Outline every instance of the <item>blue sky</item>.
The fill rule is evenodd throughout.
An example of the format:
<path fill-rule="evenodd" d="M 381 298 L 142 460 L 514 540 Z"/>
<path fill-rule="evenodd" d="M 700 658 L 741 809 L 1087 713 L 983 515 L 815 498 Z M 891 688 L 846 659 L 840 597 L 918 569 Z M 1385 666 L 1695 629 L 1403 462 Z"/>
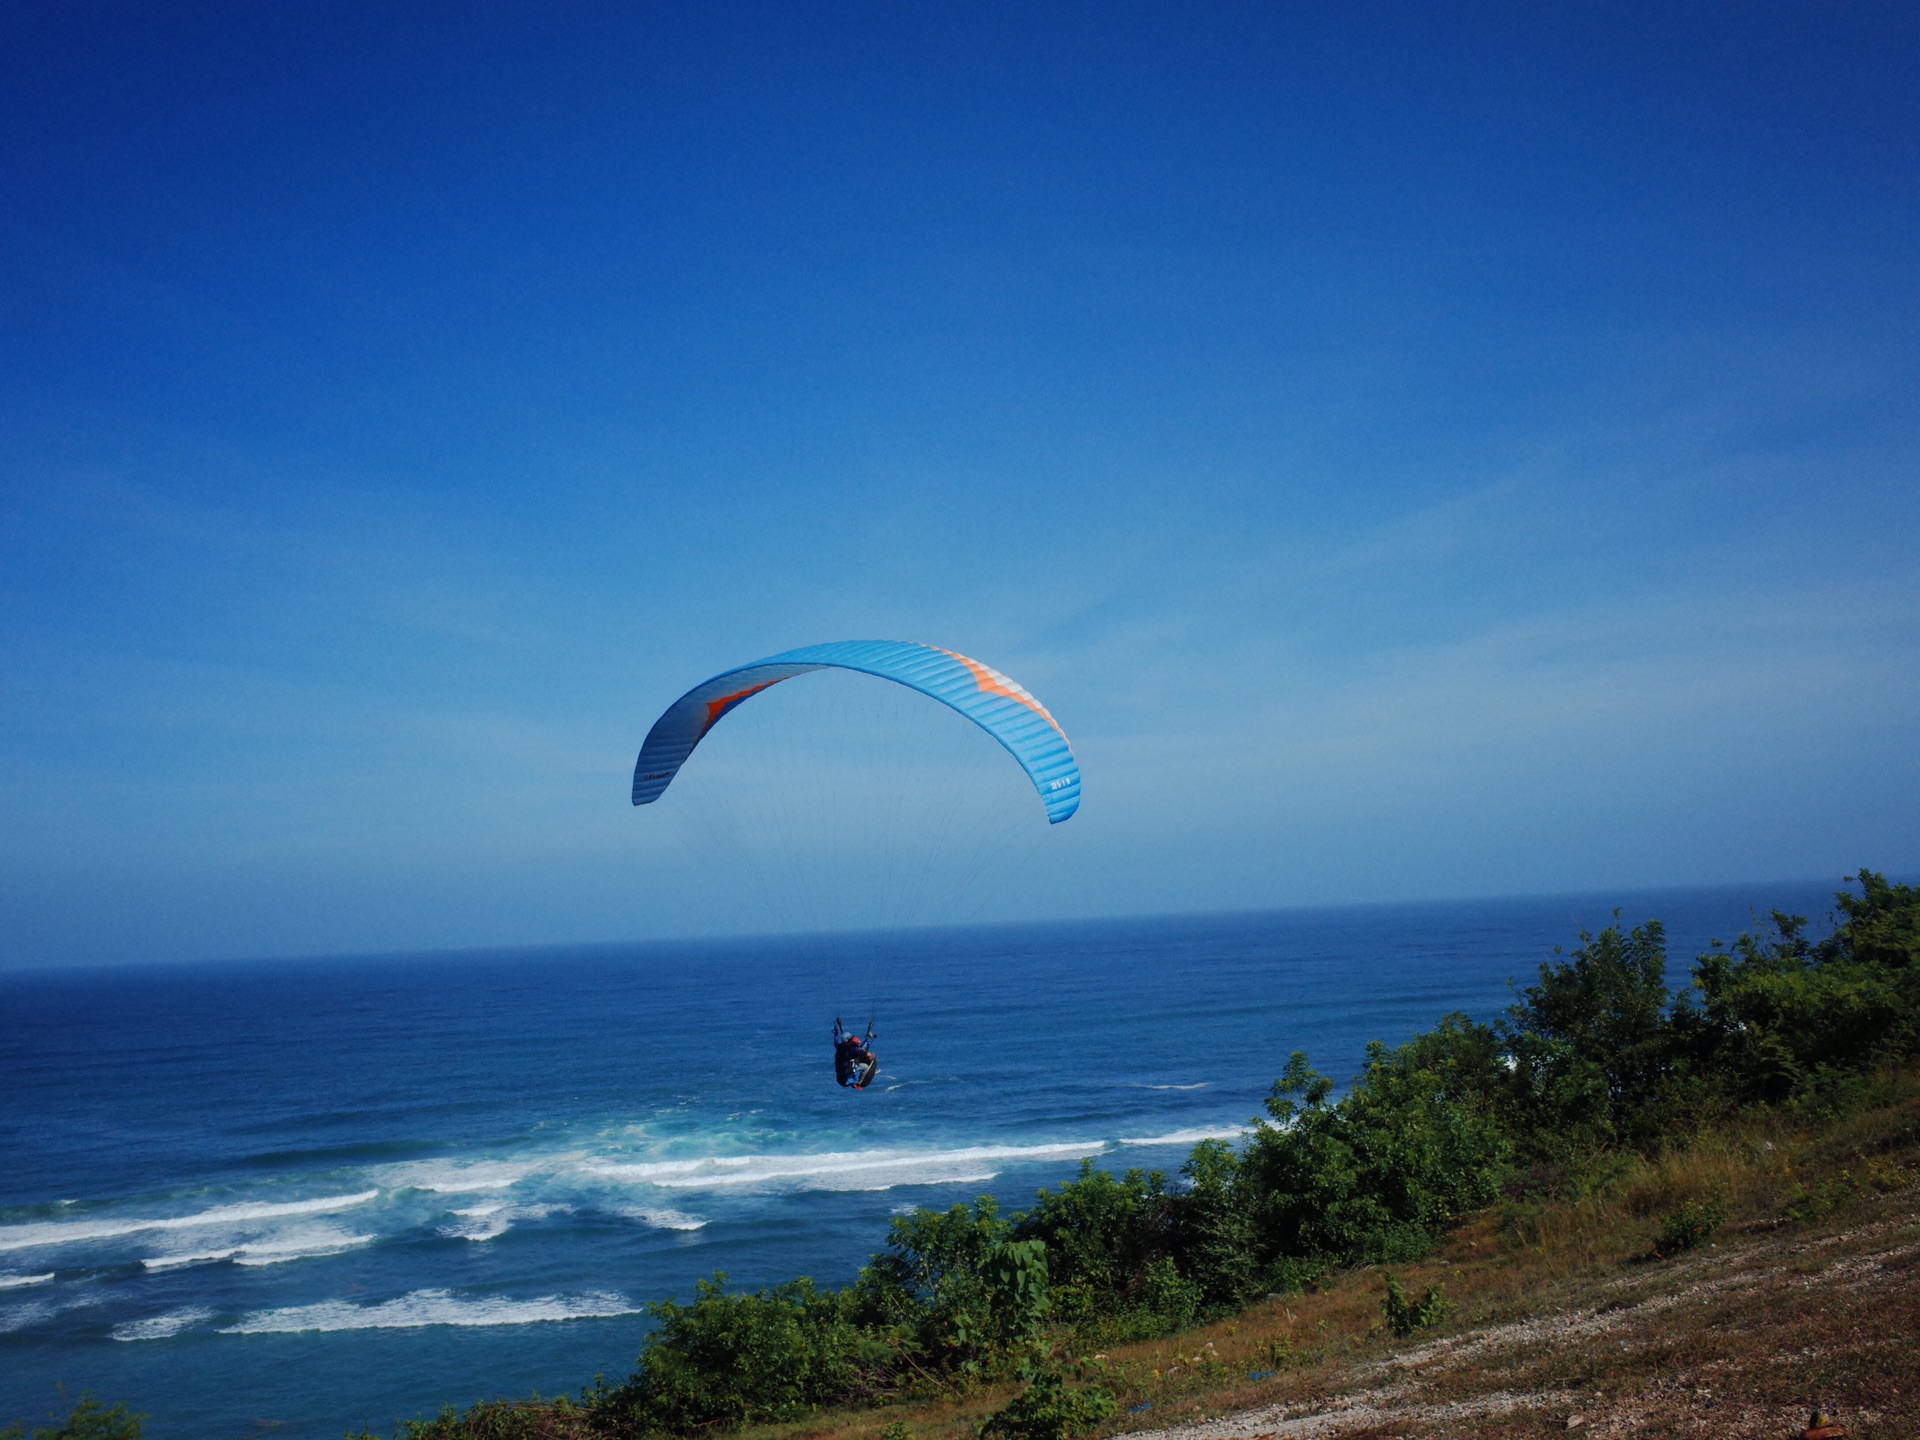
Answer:
<path fill-rule="evenodd" d="M 824 638 L 919 638 L 982 657 L 1035 690 L 1075 738 L 1087 800 L 1024 883 L 980 900 L 980 918 L 1122 913 L 1613 888 L 1920 869 L 1920 13 L 1905 5 L 205 5 L 28 4 L 0 17 L 0 964 L 592 941 L 748 929 L 727 867 L 697 862 L 625 798 L 634 751 L 657 711 L 711 671 Z"/>

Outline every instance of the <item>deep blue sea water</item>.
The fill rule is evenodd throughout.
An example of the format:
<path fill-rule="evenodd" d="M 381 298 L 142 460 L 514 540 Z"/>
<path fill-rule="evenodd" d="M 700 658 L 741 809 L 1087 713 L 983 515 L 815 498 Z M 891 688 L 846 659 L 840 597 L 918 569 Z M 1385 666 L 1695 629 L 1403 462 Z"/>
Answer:
<path fill-rule="evenodd" d="M 0 1422 L 40 1419 L 81 1389 L 149 1411 L 152 1440 L 324 1439 L 490 1396 L 554 1393 L 627 1373 L 648 1323 L 639 1308 L 720 1269 L 741 1287 L 806 1275 L 841 1284 L 881 1244 L 890 1214 L 992 1192 L 1016 1207 L 1090 1156 L 1103 1166 L 1177 1168 L 1195 1139 L 1236 1132 L 1296 1047 L 1344 1081 L 1370 1039 L 1400 1040 L 1454 1009 L 1489 1018 L 1578 927 L 1657 916 L 1668 924 L 1675 976 L 1710 937 L 1729 938 L 1773 906 L 1825 917 L 1831 886 L 1758 885 L 1725 889 L 979 929 L 848 940 L 743 941 L 346 960 L 0 973 Z M 827 1038 L 836 976 L 878 975 L 881 1079 L 864 1095 L 833 1086 Z"/>

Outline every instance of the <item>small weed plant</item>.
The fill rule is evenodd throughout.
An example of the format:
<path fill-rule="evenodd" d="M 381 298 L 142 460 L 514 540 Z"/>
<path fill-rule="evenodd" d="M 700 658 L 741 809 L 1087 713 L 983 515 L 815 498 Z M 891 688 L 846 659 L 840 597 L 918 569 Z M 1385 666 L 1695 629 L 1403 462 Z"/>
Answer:
<path fill-rule="evenodd" d="M 1823 1219 L 1841 1206 L 1859 1198 L 1906 1189 L 1920 1182 L 1920 1172 L 1913 1167 L 1894 1164 L 1879 1158 L 1857 1157 L 1856 1163 L 1810 1185 L 1798 1185 L 1782 1206 L 1784 1216 L 1798 1223 L 1809 1223 Z"/>
<path fill-rule="evenodd" d="M 1418 1299 L 1410 1297 L 1393 1274 L 1387 1271 L 1384 1275 L 1386 1291 L 1382 1304 L 1383 1315 L 1389 1328 L 1395 1336 L 1403 1338 L 1438 1324 L 1452 1311 L 1452 1304 L 1444 1296 L 1443 1287 L 1437 1284 L 1428 1286 Z"/>
<path fill-rule="evenodd" d="M 981 1430 L 982 1440 L 1073 1440 L 1086 1435 L 1116 1412 L 1116 1398 L 1102 1386 L 1069 1387 L 1058 1370 L 1048 1367 L 1033 1368 L 1020 1395 L 986 1421 Z"/>
<path fill-rule="evenodd" d="M 1656 1257 L 1665 1258 L 1696 1247 L 1704 1243 L 1724 1224 L 1727 1217 L 1725 1207 L 1715 1200 L 1688 1200 L 1675 1207 L 1663 1220 L 1654 1249 Z"/>

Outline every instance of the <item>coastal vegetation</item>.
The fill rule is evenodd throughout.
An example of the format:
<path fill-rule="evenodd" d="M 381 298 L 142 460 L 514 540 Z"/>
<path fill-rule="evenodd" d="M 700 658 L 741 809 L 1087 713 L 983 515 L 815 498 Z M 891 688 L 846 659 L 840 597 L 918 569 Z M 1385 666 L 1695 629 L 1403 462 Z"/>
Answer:
<path fill-rule="evenodd" d="M 1747 1363 L 1756 1392 L 1785 1381 L 1748 1363 L 1768 1345 L 1816 1356 L 1857 1393 L 1920 1398 L 1920 1365 L 1903 1342 L 1883 1356 L 1874 1337 L 1920 1327 L 1920 1290 L 1909 1273 L 1920 1244 L 1885 1247 L 1920 1222 L 1920 890 L 1862 869 L 1818 938 L 1803 917 L 1775 913 L 1763 931 L 1713 945 L 1676 989 L 1660 923 L 1607 927 L 1550 959 L 1493 1024 L 1454 1014 L 1396 1047 L 1376 1042 L 1344 1091 L 1297 1052 L 1286 1061 L 1259 1118 L 1240 1142 L 1202 1141 L 1176 1176 L 1092 1166 L 1011 1213 L 990 1198 L 896 1217 L 881 1251 L 841 1289 L 802 1280 L 741 1292 L 717 1274 L 685 1301 L 662 1299 L 631 1376 L 560 1399 L 491 1402 L 402 1424 L 396 1440 L 620 1440 L 733 1432 L 773 1440 L 1068 1440 L 1100 1429 L 1145 1428 L 1286 1396 L 1374 1395 L 1382 1372 L 1421 1354 L 1427 1429 L 1440 1434 L 1450 1405 L 1482 1435 L 1512 1397 L 1445 1359 L 1504 1343 L 1523 1357 L 1500 1373 L 1528 1379 L 1535 1408 L 1625 1402 L 1652 1383 L 1624 1351 L 1618 1316 L 1644 1312 L 1645 1346 L 1732 1374 Z M 1768 1283 L 1802 1287 L 1809 1245 L 1847 1273 L 1851 1295 L 1893 1276 L 1871 1332 L 1851 1348 L 1805 1343 L 1818 1308 L 1800 1287 L 1762 1303 Z M 141 1418 L 89 1401 L 33 1440 L 135 1440 Z M 1683 1292 L 1720 1296 L 1706 1331 L 1677 1336 L 1680 1294 L 1659 1286 L 1716 1264 L 1713 1278 Z M 1550 1315 L 1563 1340 L 1548 1359 L 1535 1330 Z"/>
<path fill-rule="evenodd" d="M 968 1411 L 970 1397 L 997 1396 L 983 1432 L 1017 1440 L 1062 1440 L 1151 1403 L 1173 1374 L 1213 1382 L 1278 1373 L 1331 1344 L 1326 1333 L 1271 1335 L 1261 1351 L 1233 1342 L 1293 1296 L 1345 1293 L 1370 1273 L 1367 1329 L 1405 1338 L 1441 1325 L 1459 1306 L 1437 1278 L 1413 1287 L 1367 1267 L 1429 1265 L 1443 1242 L 1477 1227 L 1490 1243 L 1532 1245 L 1552 1253 L 1606 1250 L 1631 1234 L 1636 1255 L 1653 1260 L 1708 1247 L 1732 1216 L 1772 1208 L 1783 1223 L 1810 1223 L 1860 1198 L 1913 1185 L 1912 1167 L 1864 1153 L 1851 1165 L 1787 1184 L 1768 1167 L 1776 1146 L 1844 1132 L 1848 1117 L 1904 1105 L 1920 1046 L 1920 891 L 1864 869 L 1837 901 L 1833 931 L 1814 940 L 1803 917 L 1774 913 L 1769 926 L 1698 957 L 1688 986 L 1670 988 L 1662 925 L 1610 926 L 1548 962 L 1495 1024 L 1455 1014 L 1396 1048 L 1378 1042 L 1345 1092 L 1295 1052 L 1243 1142 L 1202 1141 L 1177 1176 L 1093 1167 L 1008 1215 L 991 1198 L 896 1218 L 881 1250 L 848 1286 L 832 1291 L 803 1278 L 756 1292 L 729 1292 L 718 1274 L 684 1304 L 663 1299 L 632 1376 L 616 1386 L 598 1382 L 577 1400 L 488 1405 L 402 1426 L 403 1440 L 562 1435 L 636 1437 L 779 1425 L 837 1410 L 916 1402 Z M 1121 1353 L 1171 1356 L 1148 1377 Z"/>

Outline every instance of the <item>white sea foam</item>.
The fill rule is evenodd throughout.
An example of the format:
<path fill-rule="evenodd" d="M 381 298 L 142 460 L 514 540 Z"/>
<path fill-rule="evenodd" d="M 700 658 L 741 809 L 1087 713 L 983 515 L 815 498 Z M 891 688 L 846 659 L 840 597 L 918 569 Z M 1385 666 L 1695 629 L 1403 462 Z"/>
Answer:
<path fill-rule="evenodd" d="M 239 1265 L 258 1266 L 333 1255 L 374 1242 L 375 1236 L 354 1234 L 330 1226 L 300 1227 L 286 1233 L 248 1242 L 239 1247 L 234 1259 Z"/>
<path fill-rule="evenodd" d="M 501 1201 L 456 1209 L 450 1212 L 456 1219 L 456 1223 L 441 1228 L 440 1233 L 450 1238 L 462 1238 L 474 1241 L 485 1241 L 495 1238 L 510 1228 L 515 1213 L 507 1202 Z"/>
<path fill-rule="evenodd" d="M 213 1310 L 202 1307 L 192 1307 L 146 1319 L 122 1323 L 113 1327 L 109 1336 L 116 1341 L 135 1341 L 167 1338 L 212 1318 Z"/>
<path fill-rule="evenodd" d="M 0 1311 L 0 1335 L 19 1330 L 56 1313 L 63 1307 L 47 1301 L 38 1301 Z"/>
<path fill-rule="evenodd" d="M 448 1238 L 464 1239 L 476 1242 L 489 1241 L 505 1233 L 512 1226 L 512 1215 L 508 1213 L 466 1219 L 454 1224 L 441 1227 L 439 1233 Z"/>
<path fill-rule="evenodd" d="M 445 1159 L 385 1167 L 374 1176 L 381 1184 L 394 1189 L 410 1188 L 438 1193 L 464 1193 L 508 1188 L 544 1168 L 543 1162 L 533 1161 L 461 1161 Z"/>
<path fill-rule="evenodd" d="M 701 1229 L 708 1223 L 705 1219 L 673 1209 L 636 1209 L 621 1212 L 657 1228 L 691 1232 Z"/>
<path fill-rule="evenodd" d="M 458 1223 L 441 1228 L 440 1233 L 451 1238 L 462 1238 L 474 1241 L 488 1241 L 505 1233 L 516 1221 L 542 1219 L 549 1215 L 570 1208 L 562 1205 L 545 1204 L 510 1206 L 503 1202 L 452 1211 L 453 1215 L 460 1218 Z"/>
<path fill-rule="evenodd" d="M 67 1222 L 36 1222 L 0 1227 L 0 1251 L 45 1247 L 87 1240 L 112 1238 L 154 1230 L 185 1230 L 218 1225 L 232 1225 L 343 1210 L 369 1202 L 379 1196 L 377 1189 L 357 1193 L 293 1202 L 234 1204 L 181 1216 L 135 1217 Z"/>
<path fill-rule="evenodd" d="M 521 1300 L 500 1296 L 459 1296 L 441 1288 L 413 1292 L 392 1300 L 367 1305 L 336 1301 L 251 1313 L 220 1333 L 251 1334 L 452 1326 L 502 1326 L 637 1314 L 637 1307 L 618 1294 L 599 1292 Z"/>
<path fill-rule="evenodd" d="M 1249 1127 L 1242 1125 L 1225 1126 L 1205 1126 L 1192 1128 L 1152 1137 L 1124 1138 L 1117 1143 L 1130 1146 L 1162 1146 L 1191 1145 L 1203 1140 L 1236 1138 L 1247 1133 Z"/>
<path fill-rule="evenodd" d="M 101 1304 L 105 1296 L 100 1289 L 92 1287 L 67 1287 L 65 1291 L 34 1298 L 0 1311 L 0 1333 L 14 1332 L 55 1316 Z"/>
<path fill-rule="evenodd" d="M 881 1150 L 803 1154 L 712 1157 L 704 1160 L 634 1163 L 600 1162 L 584 1167 L 591 1174 L 610 1179 L 642 1183 L 665 1189 L 801 1189 L 821 1191 L 879 1191 L 901 1186 L 985 1182 L 995 1178 L 1005 1163 L 1081 1157 L 1102 1153 L 1107 1143 L 1099 1140 L 1035 1146 L 984 1146 L 942 1151 Z"/>
<path fill-rule="evenodd" d="M 163 1270 L 191 1264 L 224 1261 L 234 1258 L 237 1246 L 218 1250 L 165 1252 L 159 1255 L 143 1258 L 140 1263 L 147 1270 Z"/>
<path fill-rule="evenodd" d="M 227 1243 L 215 1248 L 201 1249 L 182 1248 L 143 1258 L 141 1264 L 148 1270 L 164 1270 L 192 1264 L 228 1261 L 243 1265 L 257 1266 L 332 1255 L 373 1242 L 374 1236 L 353 1234 L 331 1225 L 303 1225 L 279 1233 Z"/>
<path fill-rule="evenodd" d="M 762 1157 L 746 1156 L 717 1156 L 685 1159 L 643 1162 L 610 1161 L 606 1160 L 592 1161 L 581 1167 L 585 1172 L 625 1181 L 653 1181 L 659 1178 L 708 1173 L 717 1170 L 738 1169 L 754 1165 Z"/>
<path fill-rule="evenodd" d="M 1186 1084 L 1149 1084 L 1139 1087 L 1161 1091 L 1190 1091 L 1208 1087 L 1214 1082 L 1195 1082 Z"/>
<path fill-rule="evenodd" d="M 56 1272 L 46 1272 L 38 1274 L 14 1274 L 0 1273 L 0 1289 L 16 1288 L 44 1283 L 53 1280 Z"/>

